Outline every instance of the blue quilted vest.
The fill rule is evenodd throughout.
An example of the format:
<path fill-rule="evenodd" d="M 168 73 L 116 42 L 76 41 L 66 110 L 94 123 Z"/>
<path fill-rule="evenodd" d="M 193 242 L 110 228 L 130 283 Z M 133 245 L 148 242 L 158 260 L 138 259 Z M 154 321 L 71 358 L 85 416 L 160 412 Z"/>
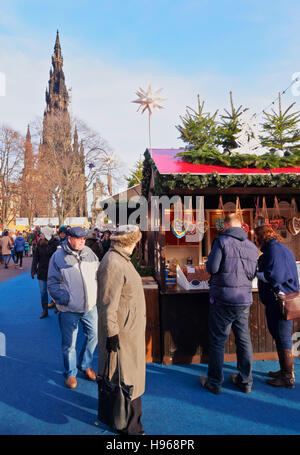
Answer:
<path fill-rule="evenodd" d="M 258 251 L 256 247 L 248 238 L 246 232 L 242 229 L 237 227 L 233 227 L 227 229 L 220 233 L 219 237 L 215 240 L 222 252 L 222 258 L 218 272 L 212 275 L 210 282 L 210 296 L 217 302 L 232 305 L 252 305 L 252 281 L 255 277 L 258 257 Z"/>

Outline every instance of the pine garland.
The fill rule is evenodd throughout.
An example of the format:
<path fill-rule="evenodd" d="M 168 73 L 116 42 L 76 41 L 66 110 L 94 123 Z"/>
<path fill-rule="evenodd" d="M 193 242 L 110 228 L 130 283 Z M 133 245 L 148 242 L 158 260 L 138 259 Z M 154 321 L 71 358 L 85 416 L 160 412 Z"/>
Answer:
<path fill-rule="evenodd" d="M 203 164 L 218 165 L 226 167 L 231 167 L 239 169 L 244 168 L 269 169 L 289 167 L 296 167 L 300 166 L 300 153 L 298 150 L 288 156 L 280 157 L 271 152 L 262 155 L 248 154 L 243 154 L 235 153 L 229 156 L 221 153 L 216 150 L 190 149 L 190 150 L 179 152 L 175 157 L 181 157 L 184 161 L 195 164 Z"/>

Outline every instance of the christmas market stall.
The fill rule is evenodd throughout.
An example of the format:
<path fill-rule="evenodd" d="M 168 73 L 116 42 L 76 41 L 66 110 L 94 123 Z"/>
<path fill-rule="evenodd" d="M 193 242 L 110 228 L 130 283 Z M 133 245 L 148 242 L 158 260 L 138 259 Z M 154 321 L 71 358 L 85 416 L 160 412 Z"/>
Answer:
<path fill-rule="evenodd" d="M 206 362 L 209 354 L 208 334 L 209 278 L 205 268 L 205 263 L 210 252 L 213 240 L 224 227 L 223 223 L 225 214 L 236 212 L 242 217 L 243 226 L 250 240 L 254 241 L 254 227 L 262 222 L 269 224 L 283 237 L 285 243 L 293 252 L 296 258 L 300 275 L 300 221 L 298 209 L 300 205 L 300 167 L 287 166 L 279 168 L 235 167 L 187 162 L 182 156 L 183 149 L 147 149 L 145 155 L 142 188 L 142 193 L 148 202 L 148 231 L 144 232 L 143 251 L 145 263 L 154 268 L 155 277 L 159 285 L 162 358 L 163 364 Z M 259 300 L 256 280 L 253 280 L 253 301 L 249 322 L 249 327 L 253 344 L 254 360 L 265 360 L 277 358 L 275 345 L 267 329 L 263 306 Z M 233 361 L 235 357 L 235 343 L 232 333 L 226 345 L 225 361 Z M 178 198 L 183 202 L 184 212 L 180 218 L 176 206 Z M 151 219 L 152 212 L 154 203 L 159 214 L 158 220 Z M 160 203 L 164 195 L 171 202 L 169 206 Z M 300 331 L 299 321 L 294 321 L 294 331 Z M 170 221 L 169 229 L 165 228 L 168 224 L 166 218 Z"/>

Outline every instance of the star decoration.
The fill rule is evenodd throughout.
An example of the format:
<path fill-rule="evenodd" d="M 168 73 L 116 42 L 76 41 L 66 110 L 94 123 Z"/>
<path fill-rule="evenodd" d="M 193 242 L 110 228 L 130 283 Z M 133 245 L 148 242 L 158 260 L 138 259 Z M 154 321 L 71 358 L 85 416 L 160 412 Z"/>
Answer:
<path fill-rule="evenodd" d="M 139 98 L 131 102 L 139 104 L 139 106 L 137 110 L 138 112 L 141 108 L 142 110 L 142 114 L 148 109 L 150 115 L 152 114 L 152 110 L 156 108 L 158 109 L 162 109 L 164 107 L 159 104 L 160 102 L 165 100 L 165 99 L 158 96 L 159 94 L 162 90 L 162 88 L 158 90 L 154 91 L 153 92 L 150 84 L 146 92 L 145 90 L 144 90 L 140 88 L 136 92 L 136 93 Z"/>

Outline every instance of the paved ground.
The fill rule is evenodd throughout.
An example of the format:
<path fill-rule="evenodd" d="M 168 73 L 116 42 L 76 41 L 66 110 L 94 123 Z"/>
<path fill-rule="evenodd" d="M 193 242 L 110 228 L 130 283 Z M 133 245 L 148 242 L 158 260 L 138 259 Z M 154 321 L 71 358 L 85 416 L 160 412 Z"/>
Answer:
<path fill-rule="evenodd" d="M 8 269 L 5 269 L 4 262 L 2 265 L 0 262 L 0 282 L 2 282 L 6 280 L 15 276 L 17 276 L 31 269 L 32 257 L 23 257 L 23 270 L 18 269 L 20 268 L 15 268 L 15 263 L 14 265 L 12 258 L 10 261 L 8 265 Z"/>
<path fill-rule="evenodd" d="M 78 387 L 74 390 L 66 389 L 61 371 L 62 367 L 59 330 L 57 317 L 51 309 L 49 317 L 40 321 L 39 317 L 41 310 L 37 280 L 32 280 L 29 272 L 21 273 L 17 270 L 14 277 L 0 283 L 0 435 L 105 435 L 114 434 L 97 420 L 97 385 L 84 379 L 80 372 L 78 376 Z M 300 435 L 300 358 L 295 361 L 296 381 L 295 390 L 273 389 L 265 384 L 268 370 L 277 368 L 277 362 L 254 362 L 254 386 L 251 394 L 245 395 L 235 388 L 230 382 L 230 374 L 237 371 L 234 363 L 227 363 L 224 368 L 225 380 L 222 394 L 217 396 L 210 394 L 198 385 L 199 375 L 205 375 L 208 367 L 202 364 L 171 366 L 147 364 L 146 392 L 143 397 L 143 421 L 146 432 L 153 435 Z M 97 354 L 93 362 L 95 369 L 97 364 Z M 82 342 L 82 335 L 80 331 L 78 343 Z"/>

